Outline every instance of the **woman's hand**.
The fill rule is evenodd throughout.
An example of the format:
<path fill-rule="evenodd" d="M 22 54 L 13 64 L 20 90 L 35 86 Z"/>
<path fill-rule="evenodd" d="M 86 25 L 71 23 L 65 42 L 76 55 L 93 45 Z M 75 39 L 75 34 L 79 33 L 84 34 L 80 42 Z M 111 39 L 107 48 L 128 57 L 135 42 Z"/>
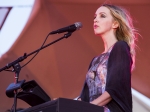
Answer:
<path fill-rule="evenodd" d="M 57 100 L 59 98 L 52 98 L 52 100 Z"/>
<path fill-rule="evenodd" d="M 79 101 L 81 101 L 81 98 L 76 99 Z"/>

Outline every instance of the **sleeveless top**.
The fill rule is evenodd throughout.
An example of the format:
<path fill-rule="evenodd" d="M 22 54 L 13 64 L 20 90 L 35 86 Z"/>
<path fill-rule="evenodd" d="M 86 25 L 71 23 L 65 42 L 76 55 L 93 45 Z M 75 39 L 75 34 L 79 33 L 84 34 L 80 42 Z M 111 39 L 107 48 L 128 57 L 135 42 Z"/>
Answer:
<path fill-rule="evenodd" d="M 109 52 L 104 53 L 99 56 L 95 57 L 92 62 L 92 64 L 88 71 L 86 75 L 86 80 L 89 90 L 89 98 L 90 102 L 97 98 L 104 93 L 106 85 L 107 75 L 107 65 L 109 56 L 112 49 L 112 47 L 107 51 Z M 106 107 L 104 107 L 104 112 L 110 112 L 108 108 Z"/>

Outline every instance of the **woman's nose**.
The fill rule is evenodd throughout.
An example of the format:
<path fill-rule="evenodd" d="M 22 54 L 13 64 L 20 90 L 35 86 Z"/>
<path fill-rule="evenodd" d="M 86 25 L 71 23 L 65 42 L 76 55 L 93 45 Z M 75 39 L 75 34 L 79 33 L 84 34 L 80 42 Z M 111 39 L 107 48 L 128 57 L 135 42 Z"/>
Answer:
<path fill-rule="evenodd" d="M 96 18 L 94 18 L 94 23 L 98 22 Z"/>

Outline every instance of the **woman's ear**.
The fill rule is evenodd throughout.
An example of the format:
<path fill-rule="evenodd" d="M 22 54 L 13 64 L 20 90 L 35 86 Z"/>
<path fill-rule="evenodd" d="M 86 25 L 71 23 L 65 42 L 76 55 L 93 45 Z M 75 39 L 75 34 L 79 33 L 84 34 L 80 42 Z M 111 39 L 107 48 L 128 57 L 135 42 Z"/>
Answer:
<path fill-rule="evenodd" d="M 116 29 L 120 26 L 119 25 L 118 21 L 114 21 L 113 26 L 112 24 L 112 28 Z"/>

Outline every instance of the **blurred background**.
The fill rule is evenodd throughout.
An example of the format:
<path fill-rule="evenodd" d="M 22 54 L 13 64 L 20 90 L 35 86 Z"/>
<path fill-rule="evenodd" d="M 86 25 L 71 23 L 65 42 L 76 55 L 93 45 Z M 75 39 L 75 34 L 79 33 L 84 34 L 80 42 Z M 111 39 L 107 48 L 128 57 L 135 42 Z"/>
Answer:
<path fill-rule="evenodd" d="M 94 14 L 97 8 L 102 4 L 106 2 L 112 4 L 121 6 L 127 9 L 130 13 L 134 21 L 133 20 L 134 25 L 142 36 L 138 38 L 136 53 L 136 67 L 132 74 L 132 83 L 133 105 L 133 112 L 150 112 L 150 54 L 149 50 L 150 46 L 150 32 L 149 28 L 150 24 L 150 0 L 4 0 L 0 0 L 0 68 L 4 67 L 8 63 L 12 62 L 25 53 L 29 54 L 31 52 L 39 48 L 42 44 L 44 40 L 48 33 L 52 31 L 75 23 L 76 22 L 80 22 L 83 24 L 83 28 L 73 33 L 72 36 L 42 50 L 29 64 L 22 68 L 19 76 L 19 80 L 25 79 L 26 81 L 35 80 L 40 86 L 47 94 L 51 98 L 56 98 L 60 97 L 72 99 L 76 98 L 80 94 L 85 78 L 85 77 L 89 64 L 94 56 L 96 56 L 103 52 L 103 43 L 100 37 L 96 37 L 93 32 L 93 22 Z M 0 112 L 4 112 L 12 107 L 13 103 L 13 98 L 8 98 L 5 93 L 6 89 L 10 83 L 14 83 L 14 73 L 5 71 L 1 71 L 0 74 Z M 47 44 L 63 36 L 63 34 L 59 34 L 55 35 L 48 36 Z M 18 99 L 17 108 L 26 108 L 31 107 L 27 103 Z M 31 56 L 20 63 L 21 67 L 33 57 Z"/>

